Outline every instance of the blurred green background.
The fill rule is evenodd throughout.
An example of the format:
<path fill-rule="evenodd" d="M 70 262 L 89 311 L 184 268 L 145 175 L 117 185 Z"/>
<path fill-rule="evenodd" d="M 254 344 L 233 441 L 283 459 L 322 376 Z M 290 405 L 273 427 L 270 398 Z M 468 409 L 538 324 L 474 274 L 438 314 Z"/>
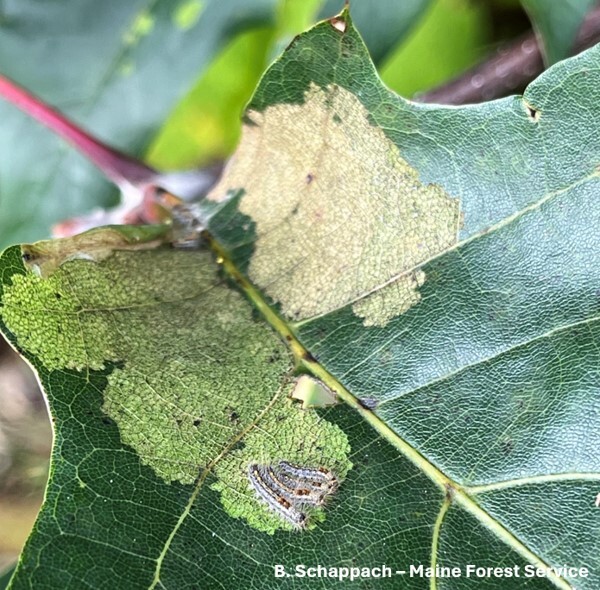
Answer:
<path fill-rule="evenodd" d="M 321 16 L 337 12 L 333 6 L 329 11 L 323 10 L 321 0 L 284 0 L 280 3 L 275 25 L 244 33 L 230 43 L 195 85 L 189 94 L 175 109 L 148 151 L 147 158 L 153 166 L 171 170 L 203 165 L 229 155 L 235 147 L 240 131 L 240 115 L 266 67 L 295 35 L 306 29 Z M 425 7 L 403 37 L 391 45 L 389 51 L 377 64 L 384 83 L 403 96 L 408 97 L 435 87 L 456 76 L 482 59 L 502 41 L 518 35 L 530 27 L 529 20 L 518 0 L 435 0 L 422 3 Z M 355 21 L 363 33 L 360 20 Z"/>

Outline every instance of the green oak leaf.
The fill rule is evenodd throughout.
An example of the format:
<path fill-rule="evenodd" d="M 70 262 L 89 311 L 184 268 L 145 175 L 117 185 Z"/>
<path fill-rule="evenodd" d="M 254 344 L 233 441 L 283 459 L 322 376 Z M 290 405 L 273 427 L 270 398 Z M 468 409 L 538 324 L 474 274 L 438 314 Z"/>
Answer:
<path fill-rule="evenodd" d="M 589 10 L 596 4 L 596 0 L 571 0 L 563 2 L 549 2 L 545 0 L 521 0 L 524 8 L 529 14 L 536 30 L 542 39 L 545 58 L 547 63 L 552 64 L 568 56 L 572 50 L 579 29 L 584 18 Z"/>
<path fill-rule="evenodd" d="M 600 582 L 600 530 L 595 502 L 600 488 L 598 300 L 599 144 L 596 97 L 600 86 L 600 50 L 596 48 L 550 69 L 520 96 L 462 109 L 408 103 L 385 88 L 346 12 L 300 36 L 264 76 L 246 114 L 240 147 L 204 206 L 211 219 L 206 248 L 192 252 L 151 245 L 86 260 L 69 255 L 41 276 L 23 262 L 19 247 L 8 248 L 0 260 L 0 313 L 3 331 L 36 369 L 48 397 L 55 428 L 51 478 L 43 507 L 12 582 L 12 588 L 161 588 L 314 587 L 315 579 L 274 576 L 274 565 L 376 566 L 384 563 L 399 571 L 413 566 L 528 568 L 566 565 L 590 570 L 588 578 L 558 572 L 542 578 L 428 578 L 404 575 L 354 582 L 357 588 L 569 588 L 595 590 Z M 308 467 L 322 466 L 339 475 L 339 485 L 303 530 L 295 530 L 250 492 L 244 471 L 249 462 L 288 458 Z M 306 372 L 345 403 L 305 410 L 288 395 Z M 348 588 L 348 580 L 318 580 L 322 587 Z"/>
<path fill-rule="evenodd" d="M 338 22 L 321 24 L 299 39 L 267 73 L 249 106 L 240 147 L 209 199 L 222 204 L 210 227 L 225 254 L 282 314 L 288 328 L 318 361 L 317 374 L 329 374 L 354 397 L 378 400 L 372 423 L 437 481 L 457 491 L 439 515 L 434 535 L 437 563 L 469 563 L 469 534 L 494 539 L 495 551 L 516 551 L 526 559 L 558 566 L 563 563 L 587 565 L 595 575 L 572 582 L 576 588 L 596 588 L 600 567 L 595 500 L 600 486 L 596 382 L 598 295 L 598 161 L 600 152 L 595 119 L 600 52 L 597 48 L 552 68 L 528 88 L 525 95 L 463 109 L 407 103 L 380 84 L 359 36 L 348 21 L 345 30 Z M 579 544 L 560 541 L 561 534 Z"/>
<path fill-rule="evenodd" d="M 19 345 L 34 354 L 45 370 L 109 371 L 102 411 L 117 424 L 122 442 L 131 447 L 164 483 L 203 484 L 210 468 L 217 475 L 224 502 L 238 510 L 237 514 L 269 533 L 281 528 L 294 528 L 257 501 L 248 484 L 248 464 L 275 465 L 280 461 L 331 469 L 340 484 L 352 464 L 346 459 L 347 439 L 341 431 L 289 400 L 292 364 L 288 353 L 269 328 L 253 319 L 250 306 L 240 295 L 224 286 L 208 253 L 155 249 L 156 240 L 136 244 L 136 249 L 124 249 L 122 242 L 114 244 L 114 230 L 106 228 L 71 238 L 20 248 L 28 260 L 25 274 L 13 275 L 2 296 L 2 318 Z M 77 258 L 70 253 L 89 234 L 98 243 L 103 238 L 114 249 L 86 250 Z M 52 252 L 53 265 L 31 266 L 32 252 Z M 149 326 L 163 337 L 148 339 Z M 244 449 L 234 448 L 241 442 Z"/>

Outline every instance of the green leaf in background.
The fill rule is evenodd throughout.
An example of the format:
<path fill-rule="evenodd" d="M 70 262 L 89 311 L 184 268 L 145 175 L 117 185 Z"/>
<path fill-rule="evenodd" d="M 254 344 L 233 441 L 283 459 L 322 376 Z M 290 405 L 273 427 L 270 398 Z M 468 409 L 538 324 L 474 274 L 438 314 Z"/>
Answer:
<path fill-rule="evenodd" d="M 266 66 L 266 58 L 273 39 L 273 28 L 263 28 L 244 33 L 235 38 L 210 66 L 189 94 L 178 104 L 153 142 L 147 154 L 147 161 L 159 169 L 176 170 L 200 166 L 228 156 L 233 151 L 239 137 L 241 113 Z"/>
<path fill-rule="evenodd" d="M 521 0 L 543 42 L 544 52 L 547 63 L 552 64 L 568 56 L 572 49 L 577 33 L 584 18 L 588 11 L 596 4 L 596 0 L 573 0 L 553 2 L 546 0 Z"/>
<path fill-rule="evenodd" d="M 264 76 L 247 112 L 239 148 L 207 204 L 214 254 L 147 247 L 108 255 L 105 248 L 81 251 L 75 240 L 7 250 L 0 260 L 1 328 L 38 371 L 56 425 L 52 469 L 46 500 L 12 583 L 12 588 L 312 588 L 312 578 L 274 578 L 274 565 L 374 566 L 385 563 L 400 571 L 416 565 L 503 567 L 556 566 L 589 567 L 590 577 L 428 579 L 404 576 L 356 582 L 356 587 L 465 589 L 482 587 L 597 590 L 600 577 L 600 530 L 595 503 L 600 484 L 598 389 L 599 242 L 597 93 L 600 87 L 600 49 L 594 49 L 552 68 L 520 96 L 462 109 L 407 103 L 382 85 L 360 37 L 345 14 L 300 36 Z M 335 473 L 339 484 L 323 506 L 309 507 L 307 530 L 294 530 L 284 512 L 253 493 L 249 468 L 253 463 L 275 464 L 282 459 Z M 297 385 L 296 371 L 311 375 L 317 387 L 333 390 L 344 404 L 306 411 L 287 397 Z M 322 586 L 348 588 L 348 582 L 329 579 Z"/>
<path fill-rule="evenodd" d="M 241 127 L 241 115 L 267 65 L 268 59 L 274 56 L 273 49 L 278 47 L 281 52 L 290 38 L 311 26 L 320 0 L 279 0 L 275 26 L 250 31 L 237 36 L 214 61 L 189 93 L 176 107 L 153 142 L 147 154 L 148 162 L 160 169 L 183 169 L 210 163 L 227 157 L 232 153 L 239 138 Z"/>
<path fill-rule="evenodd" d="M 0 71 L 41 96 L 102 138 L 133 154 L 142 154 L 158 128 L 172 108 L 230 39 L 243 29 L 265 25 L 274 20 L 276 0 L 160 0 L 151 3 L 135 0 L 130 2 L 81 0 L 42 3 L 32 0 L 4 3 L 0 11 Z M 47 131 L 3 102 L 0 106 L 0 180 L 0 231 L 2 245 L 46 236 L 52 223 L 96 206 L 114 203 L 116 192 L 91 166 Z"/>
<path fill-rule="evenodd" d="M 373 61 L 378 64 L 389 55 L 390 51 L 408 34 L 430 4 L 432 0 L 358 0 L 351 3 L 351 10 L 354 22 L 369 49 Z M 337 15 L 344 5 L 344 0 L 326 0 L 318 17 L 322 19 Z"/>
<path fill-rule="evenodd" d="M 405 40 L 397 49 L 387 54 L 378 69 L 385 84 L 401 96 L 410 97 L 419 92 L 428 90 L 458 75 L 484 57 L 486 45 L 488 41 L 491 27 L 489 11 L 485 5 L 467 0 L 434 0 Z"/>

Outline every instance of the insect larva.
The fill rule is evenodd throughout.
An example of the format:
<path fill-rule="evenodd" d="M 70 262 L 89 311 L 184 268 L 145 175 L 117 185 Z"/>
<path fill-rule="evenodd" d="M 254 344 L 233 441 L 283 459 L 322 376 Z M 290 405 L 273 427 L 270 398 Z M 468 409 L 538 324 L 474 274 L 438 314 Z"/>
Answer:
<path fill-rule="evenodd" d="M 293 480 L 276 473 L 274 469 L 270 466 L 257 466 L 260 473 L 265 483 L 288 501 L 296 505 L 312 505 L 317 506 L 323 504 L 324 498 L 326 493 L 320 487 L 316 489 L 307 482 L 307 485 L 302 481 Z"/>
<path fill-rule="evenodd" d="M 379 401 L 377 398 L 368 396 L 366 397 L 362 397 L 358 398 L 358 400 L 361 406 L 366 409 L 371 410 L 375 410 L 379 403 Z"/>
<path fill-rule="evenodd" d="M 272 510 L 293 526 L 297 528 L 304 528 L 306 523 L 306 514 L 297 509 L 295 505 L 280 495 L 277 490 L 270 486 L 263 476 L 259 465 L 255 464 L 250 464 L 248 470 L 248 477 L 252 486 L 259 496 L 269 507 Z"/>
<path fill-rule="evenodd" d="M 322 499 L 330 490 L 328 484 L 310 479 L 299 479 L 290 476 L 277 468 L 274 468 L 272 473 L 281 486 L 293 491 L 296 496 L 306 496 L 313 495 Z"/>
<path fill-rule="evenodd" d="M 293 464 L 286 461 L 280 461 L 278 465 L 281 470 L 287 475 L 300 479 L 312 479 L 316 481 L 329 481 L 334 475 L 327 469 L 323 467 L 314 468 L 310 467 L 305 467 Z"/>
<path fill-rule="evenodd" d="M 312 468 L 295 465 L 285 461 L 280 461 L 278 465 L 280 472 L 287 477 L 303 483 L 311 487 L 325 489 L 326 493 L 330 493 L 337 488 L 337 480 L 331 471 L 323 467 Z"/>

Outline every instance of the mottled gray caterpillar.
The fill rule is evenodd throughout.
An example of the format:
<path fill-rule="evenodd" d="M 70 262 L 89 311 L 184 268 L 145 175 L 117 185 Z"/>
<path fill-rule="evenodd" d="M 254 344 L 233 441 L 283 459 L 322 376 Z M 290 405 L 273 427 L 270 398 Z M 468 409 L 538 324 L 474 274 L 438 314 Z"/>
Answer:
<path fill-rule="evenodd" d="M 252 486 L 259 496 L 269 507 L 272 510 L 296 528 L 304 528 L 306 521 L 306 514 L 302 512 L 291 502 L 281 495 L 277 489 L 263 474 L 263 467 L 256 464 L 250 464 L 248 470 L 248 477 Z"/>
<path fill-rule="evenodd" d="M 295 465 L 282 460 L 275 467 L 268 465 L 250 464 L 248 468 L 248 477 L 253 488 L 261 500 L 267 504 L 270 509 L 296 528 L 305 528 L 307 520 L 306 508 L 322 506 L 328 495 L 334 492 L 337 488 L 337 480 L 330 470 L 322 467 L 314 468 Z"/>
<path fill-rule="evenodd" d="M 337 480 L 331 471 L 323 467 L 312 468 L 297 465 L 284 461 L 280 461 L 278 465 L 279 470 L 283 477 L 291 479 L 303 483 L 312 488 L 322 489 L 326 494 L 331 493 L 336 490 L 338 484 Z"/>

